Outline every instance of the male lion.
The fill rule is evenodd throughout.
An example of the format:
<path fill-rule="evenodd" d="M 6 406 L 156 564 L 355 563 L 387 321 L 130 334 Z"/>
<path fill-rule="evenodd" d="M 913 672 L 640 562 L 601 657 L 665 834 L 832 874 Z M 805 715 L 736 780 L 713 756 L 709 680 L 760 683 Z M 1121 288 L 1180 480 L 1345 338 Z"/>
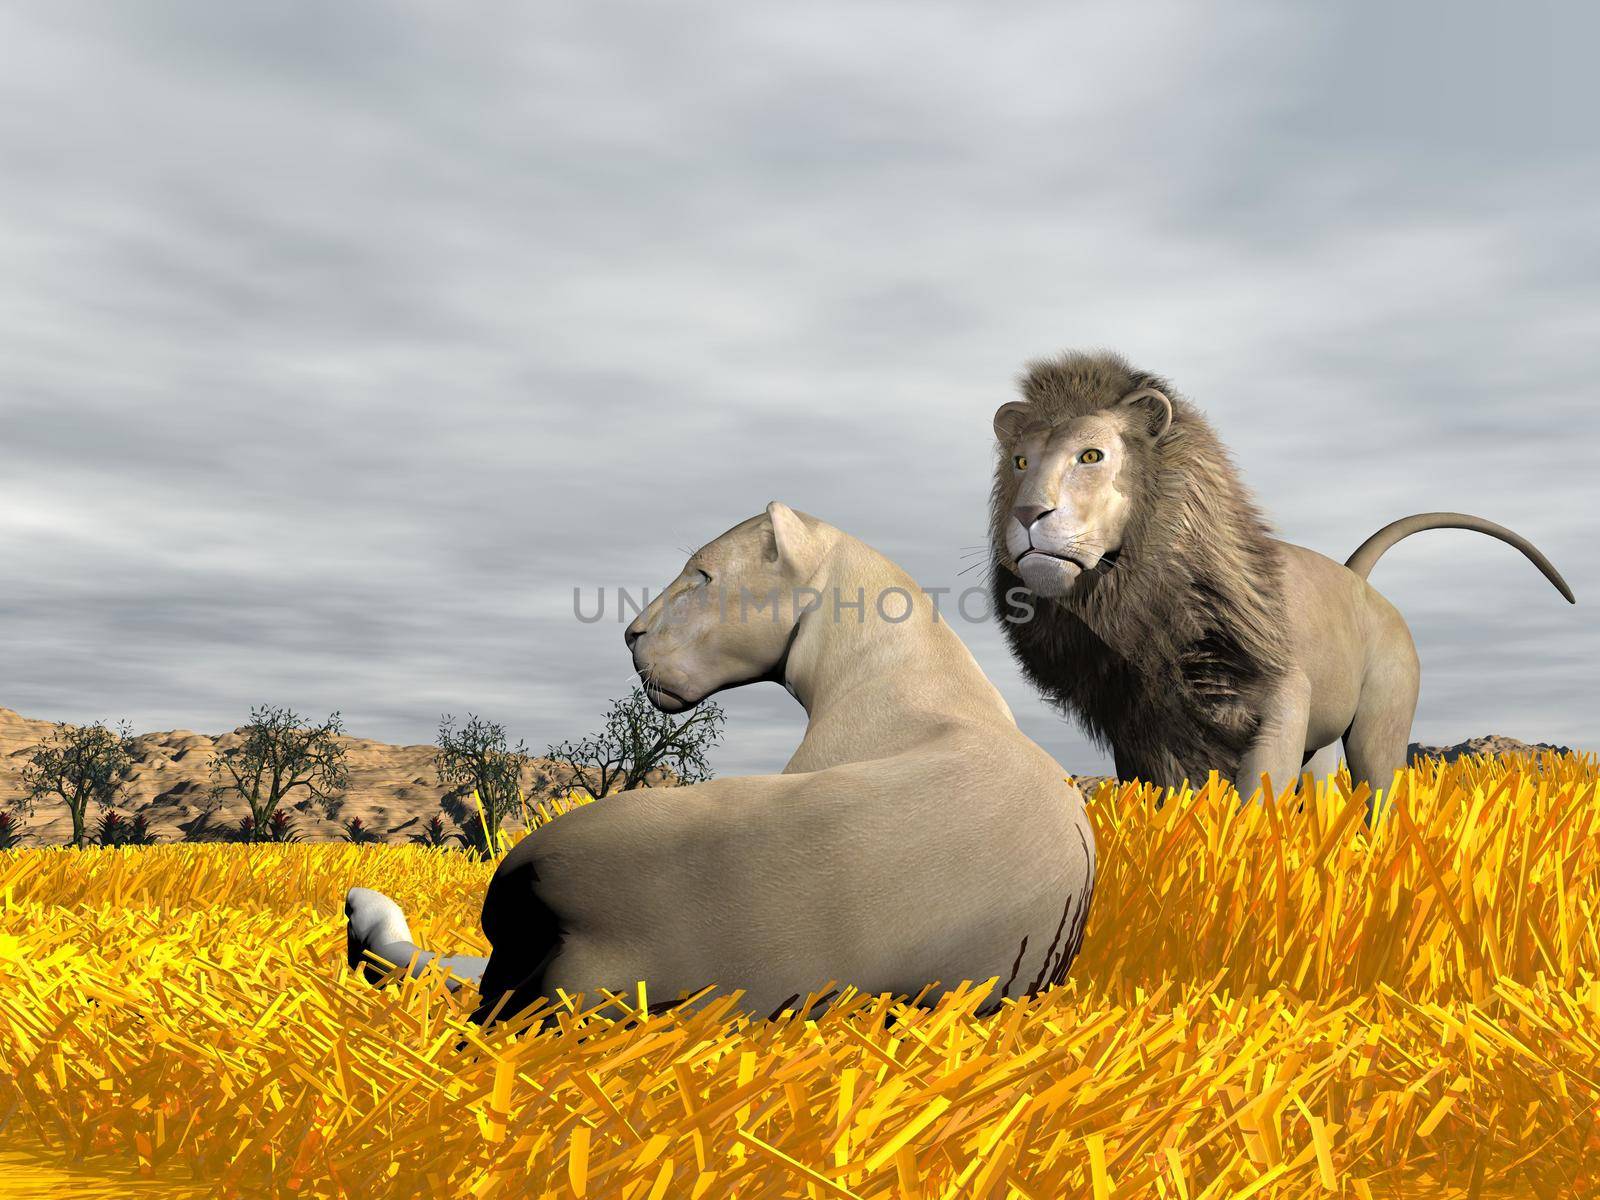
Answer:
<path fill-rule="evenodd" d="M 1363 544 L 1345 565 L 1270 536 L 1225 451 L 1201 414 L 1156 376 L 1136 371 L 1116 354 L 1073 354 L 1030 364 L 1019 385 L 1024 399 L 1004 404 L 993 417 L 999 453 L 991 510 L 992 588 L 998 604 L 1019 586 L 1043 598 L 1030 620 L 1003 623 L 1012 651 L 1027 677 L 1113 752 L 1118 776 L 1173 787 L 1219 772 L 1249 794 L 1266 774 L 1278 788 L 1291 782 L 1317 751 L 1341 738 L 1352 777 L 1377 791 L 1403 766 L 1418 693 L 1419 665 L 1411 634 L 1397 610 L 1365 581 L 1376 560 L 1400 539 L 1429 528 L 1464 528 L 1488 534 L 1519 548 L 1572 603 L 1572 591 L 1544 555 L 1521 536 L 1480 518 L 1452 513 L 1421 514 L 1390 524 Z"/>
<path fill-rule="evenodd" d="M 651 702 L 666 712 L 682 712 L 718 691 L 761 680 L 781 682 L 810 716 L 804 739 L 782 774 L 717 779 L 697 786 L 629 791 L 579 807 L 531 833 L 504 858 L 489 884 L 481 920 L 494 952 L 488 960 L 454 959 L 442 964 L 469 978 L 481 973 L 479 1019 L 516 1012 L 561 989 L 598 998 L 601 986 L 631 994 L 637 980 L 664 1002 L 708 985 L 743 990 L 747 1010 L 773 1013 L 830 982 L 914 997 L 931 983 L 924 1004 L 965 980 L 1000 980 L 990 1004 L 1062 980 L 1080 945 L 1094 882 L 1094 841 L 1081 794 L 1051 757 L 1019 731 L 1006 704 L 929 599 L 901 569 L 856 538 L 776 502 L 702 548 L 625 633 Z M 373 954 L 397 965 L 423 961 L 396 904 L 360 887 L 348 896 L 350 966 Z"/>

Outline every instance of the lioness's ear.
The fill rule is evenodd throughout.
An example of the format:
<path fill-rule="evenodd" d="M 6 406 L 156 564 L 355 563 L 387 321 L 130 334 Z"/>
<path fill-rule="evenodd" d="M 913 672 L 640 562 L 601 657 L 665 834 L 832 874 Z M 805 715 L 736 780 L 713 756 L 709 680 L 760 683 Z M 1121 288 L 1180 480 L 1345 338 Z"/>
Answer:
<path fill-rule="evenodd" d="M 1119 402 L 1119 406 L 1139 408 L 1144 421 L 1142 428 L 1151 441 L 1156 441 L 1167 432 L 1173 422 L 1173 407 L 1169 398 L 1158 389 L 1146 387 L 1138 390 L 1126 396 Z"/>
<path fill-rule="evenodd" d="M 1003 443 L 1010 443 L 1018 438 L 1022 430 L 1032 419 L 1032 411 L 1029 403 L 1018 401 L 1012 401 L 1001 406 L 994 415 L 993 428 L 997 440 Z"/>
<path fill-rule="evenodd" d="M 777 562 L 791 569 L 798 577 L 809 577 L 814 570 L 821 556 L 821 548 L 816 537 L 793 509 L 778 501 L 771 501 L 766 510 L 772 524 Z"/>

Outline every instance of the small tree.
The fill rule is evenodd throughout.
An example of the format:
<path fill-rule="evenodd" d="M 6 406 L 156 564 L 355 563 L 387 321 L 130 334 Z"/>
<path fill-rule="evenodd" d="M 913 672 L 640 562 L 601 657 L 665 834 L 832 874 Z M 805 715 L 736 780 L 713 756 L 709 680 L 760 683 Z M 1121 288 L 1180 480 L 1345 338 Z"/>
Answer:
<path fill-rule="evenodd" d="M 597 799 L 616 791 L 630 790 L 647 785 L 651 773 L 672 775 L 682 784 L 694 784 L 710 778 L 712 774 L 706 755 L 721 739 L 726 714 L 714 701 L 704 701 L 682 720 L 656 709 L 642 689 L 636 686 L 628 696 L 613 702 L 602 732 L 574 741 L 565 741 L 550 747 L 546 756 L 569 774 L 569 786 L 581 788 Z"/>
<path fill-rule="evenodd" d="M 273 816 L 294 791 L 303 791 L 332 817 L 348 780 L 344 748 L 337 739 L 344 729 L 338 712 L 317 726 L 287 708 L 264 706 L 252 709 L 250 722 L 240 730 L 242 741 L 218 754 L 213 763 L 213 806 L 229 791 L 239 793 L 250 809 L 247 826 L 241 823 L 241 835 L 247 840 L 262 840 L 270 836 Z"/>
<path fill-rule="evenodd" d="M 508 748 L 505 727 L 469 714 L 466 724 L 457 731 L 453 716 L 443 715 L 439 729 L 435 767 L 440 786 L 454 789 L 441 804 L 461 829 L 463 842 L 487 859 L 498 845 L 502 822 L 520 807 L 522 773 L 530 758 L 524 741 Z M 476 791 L 482 815 L 462 798 L 462 793 Z"/>
<path fill-rule="evenodd" d="M 133 761 L 130 748 L 131 730 L 124 722 L 113 731 L 98 722 L 87 726 L 58 726 L 47 741 L 35 748 L 23 772 L 23 793 L 10 802 L 12 807 L 31 814 L 38 800 L 58 796 L 67 806 L 73 822 L 72 846 L 82 848 L 85 842 L 87 809 L 91 800 L 110 808 Z"/>

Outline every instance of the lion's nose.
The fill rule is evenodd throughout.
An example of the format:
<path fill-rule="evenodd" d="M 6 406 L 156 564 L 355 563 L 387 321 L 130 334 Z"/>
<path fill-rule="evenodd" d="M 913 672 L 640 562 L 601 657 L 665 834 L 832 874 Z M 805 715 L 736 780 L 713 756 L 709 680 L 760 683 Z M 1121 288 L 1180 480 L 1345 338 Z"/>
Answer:
<path fill-rule="evenodd" d="M 1054 509 L 1035 504 L 1022 504 L 1014 507 L 1013 512 L 1016 518 L 1027 530 L 1038 520 L 1054 511 Z"/>
<path fill-rule="evenodd" d="M 642 627 L 637 624 L 631 624 L 625 632 L 625 643 L 627 648 L 631 651 L 636 643 L 643 635 L 645 631 Z"/>

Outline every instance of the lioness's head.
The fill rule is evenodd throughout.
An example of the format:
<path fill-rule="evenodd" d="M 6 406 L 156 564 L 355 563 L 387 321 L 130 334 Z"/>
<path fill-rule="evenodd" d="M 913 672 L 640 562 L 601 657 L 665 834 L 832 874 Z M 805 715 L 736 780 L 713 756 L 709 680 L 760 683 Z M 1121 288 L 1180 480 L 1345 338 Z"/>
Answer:
<path fill-rule="evenodd" d="M 625 630 L 625 640 L 650 701 L 663 712 L 683 712 L 716 692 L 760 680 L 779 679 L 803 601 L 796 593 L 810 582 L 837 532 L 827 525 L 774 500 L 763 513 L 737 525 L 691 555 L 680 573 Z"/>
<path fill-rule="evenodd" d="M 1140 492 L 1139 482 L 1154 470 L 1156 445 L 1173 425 L 1174 405 L 1165 392 L 1114 355 L 1069 354 L 1057 360 L 1033 363 L 1019 383 L 1024 399 L 1005 404 L 995 413 L 993 425 L 999 448 L 993 514 L 996 551 L 1034 593 L 1049 597 L 1067 596 L 1083 576 L 1114 563 L 1123 546 Z"/>

